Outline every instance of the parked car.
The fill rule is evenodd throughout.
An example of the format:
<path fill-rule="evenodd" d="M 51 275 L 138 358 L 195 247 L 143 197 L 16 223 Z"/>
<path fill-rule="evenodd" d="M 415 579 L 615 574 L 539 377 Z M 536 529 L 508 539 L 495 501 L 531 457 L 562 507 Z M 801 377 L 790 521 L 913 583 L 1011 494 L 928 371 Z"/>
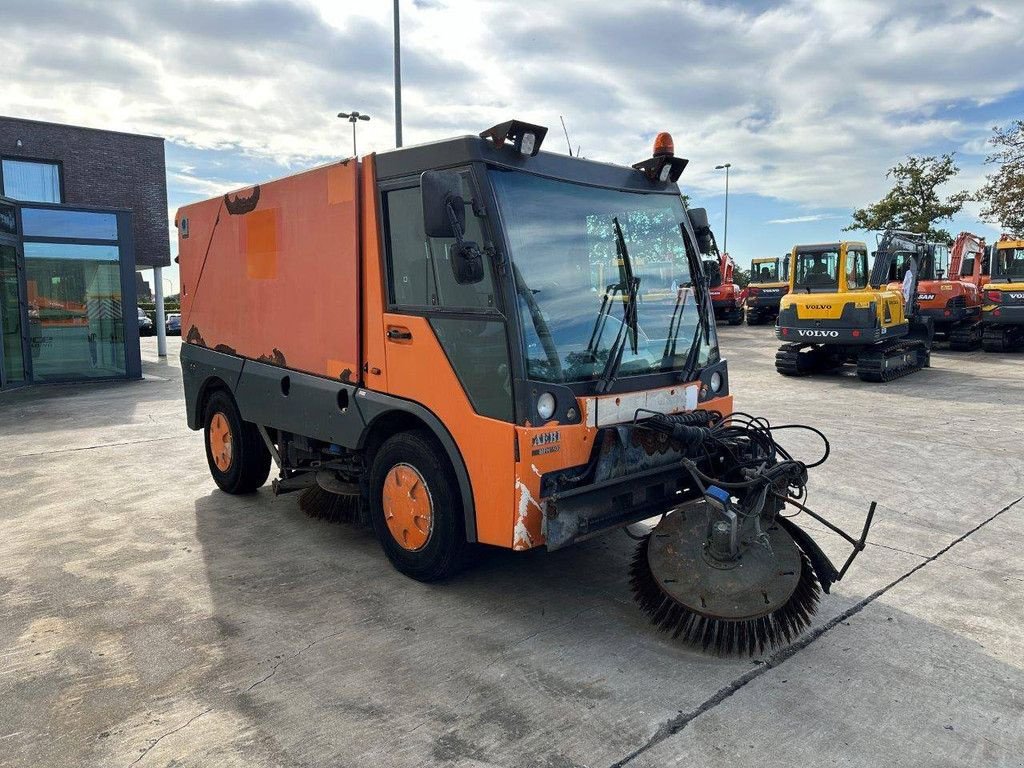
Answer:
<path fill-rule="evenodd" d="M 181 319 L 180 314 L 176 313 L 167 314 L 165 325 L 166 333 L 169 335 L 181 335 Z"/>
<path fill-rule="evenodd" d="M 154 333 L 154 325 L 152 321 L 148 316 L 141 308 L 137 308 L 138 310 L 139 336 L 152 336 Z"/>

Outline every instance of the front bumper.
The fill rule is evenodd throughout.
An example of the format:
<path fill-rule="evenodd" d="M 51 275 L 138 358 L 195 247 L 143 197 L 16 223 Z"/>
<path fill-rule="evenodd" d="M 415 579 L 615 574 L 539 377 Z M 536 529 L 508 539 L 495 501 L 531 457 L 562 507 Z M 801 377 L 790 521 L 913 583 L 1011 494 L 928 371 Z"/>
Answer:
<path fill-rule="evenodd" d="M 545 499 L 544 536 L 547 550 L 556 550 L 608 530 L 662 514 L 701 494 L 688 486 L 693 482 L 677 463 L 619 477 L 613 478 L 553 494 Z"/>
<path fill-rule="evenodd" d="M 997 305 L 988 305 L 983 308 L 982 315 L 982 322 L 987 324 L 1000 325 L 1024 325 L 1024 305 L 1012 305 L 1001 304 Z"/>

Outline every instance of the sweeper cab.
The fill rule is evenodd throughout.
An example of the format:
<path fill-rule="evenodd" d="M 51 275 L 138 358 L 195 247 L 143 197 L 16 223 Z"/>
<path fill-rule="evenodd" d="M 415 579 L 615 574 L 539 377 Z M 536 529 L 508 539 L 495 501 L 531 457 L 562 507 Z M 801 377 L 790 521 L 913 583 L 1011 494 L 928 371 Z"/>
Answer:
<path fill-rule="evenodd" d="M 727 363 L 719 356 L 710 286 L 701 259 L 711 246 L 703 210 L 685 211 L 676 182 L 687 162 L 675 154 L 669 134 L 659 134 L 652 156 L 628 168 L 540 151 L 547 129 L 513 120 L 479 134 L 348 159 L 181 208 L 176 215 L 182 287 L 182 366 L 188 426 L 204 432 L 208 466 L 216 484 L 228 494 L 254 493 L 275 466 L 274 493 L 300 492 L 300 506 L 313 516 L 369 523 L 396 569 L 425 582 L 453 575 L 477 543 L 512 549 L 558 548 L 653 517 L 661 518 L 654 535 L 642 537 L 632 571 L 637 598 L 656 622 L 683 639 L 725 652 L 756 652 L 795 636 L 806 625 L 821 591 L 842 575 L 783 507 L 816 516 L 803 502 L 809 465 L 794 459 L 775 442 L 769 423 L 734 414 Z M 859 538 L 849 537 L 855 555 L 863 546 L 867 528 Z"/>

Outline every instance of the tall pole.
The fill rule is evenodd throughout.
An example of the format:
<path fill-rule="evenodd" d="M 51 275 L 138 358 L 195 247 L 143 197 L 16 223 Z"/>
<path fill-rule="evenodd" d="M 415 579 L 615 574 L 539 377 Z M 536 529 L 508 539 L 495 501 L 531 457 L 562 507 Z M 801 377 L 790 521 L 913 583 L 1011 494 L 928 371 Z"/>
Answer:
<path fill-rule="evenodd" d="M 726 184 L 725 207 L 724 227 L 723 244 L 723 248 L 726 253 L 728 253 L 727 241 L 728 231 L 729 198 L 729 174 L 730 164 L 726 164 Z"/>
<path fill-rule="evenodd" d="M 395 100 L 395 123 L 396 147 L 402 147 L 403 143 L 402 136 L 401 78 L 400 35 L 399 0 L 394 0 L 393 7 L 394 33 L 394 78 Z"/>
<path fill-rule="evenodd" d="M 162 267 L 154 267 L 155 320 L 157 340 L 157 352 L 159 358 L 167 358 L 166 335 L 166 328 L 165 303 L 163 286 Z"/>
<path fill-rule="evenodd" d="M 731 167 L 731 163 L 727 163 L 715 166 L 716 171 L 724 169 L 726 174 L 725 214 L 723 244 L 723 252 L 728 253 L 727 243 L 728 225 L 729 191 L 729 172 Z"/>
<path fill-rule="evenodd" d="M 350 120 L 352 125 L 353 151 L 353 157 L 358 157 L 357 151 L 356 134 L 356 120 L 353 118 Z"/>

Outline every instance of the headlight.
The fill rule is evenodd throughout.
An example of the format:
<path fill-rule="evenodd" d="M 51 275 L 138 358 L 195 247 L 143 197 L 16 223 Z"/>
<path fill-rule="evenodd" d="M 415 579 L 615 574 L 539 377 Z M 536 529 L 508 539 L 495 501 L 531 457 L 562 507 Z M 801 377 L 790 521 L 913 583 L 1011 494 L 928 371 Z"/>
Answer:
<path fill-rule="evenodd" d="M 717 394 L 722 389 L 723 381 L 722 374 L 716 370 L 712 375 L 710 381 L 710 386 L 711 392 Z"/>
<path fill-rule="evenodd" d="M 547 420 L 551 418 L 555 412 L 556 402 L 554 397 L 550 392 L 545 392 L 540 395 L 537 400 L 536 407 L 538 414 L 542 419 Z"/>

